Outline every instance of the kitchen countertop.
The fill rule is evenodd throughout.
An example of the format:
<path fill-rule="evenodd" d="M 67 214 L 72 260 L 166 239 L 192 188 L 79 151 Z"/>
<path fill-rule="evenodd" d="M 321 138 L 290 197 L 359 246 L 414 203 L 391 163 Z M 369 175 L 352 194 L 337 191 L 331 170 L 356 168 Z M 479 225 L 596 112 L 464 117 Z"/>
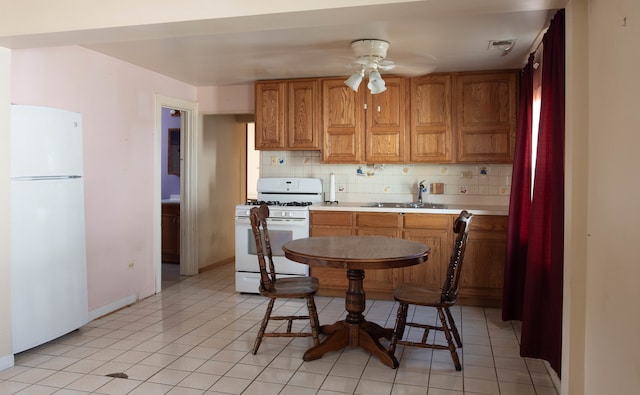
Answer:
<path fill-rule="evenodd" d="M 314 204 L 309 207 L 311 211 L 347 211 L 370 212 L 385 212 L 408 213 L 443 214 L 459 214 L 461 210 L 466 210 L 475 215 L 508 215 L 508 206 L 502 206 L 483 205 L 465 204 L 447 204 L 448 209 L 411 208 L 399 207 L 362 207 L 373 202 L 340 202 L 332 204 L 326 203 Z"/>

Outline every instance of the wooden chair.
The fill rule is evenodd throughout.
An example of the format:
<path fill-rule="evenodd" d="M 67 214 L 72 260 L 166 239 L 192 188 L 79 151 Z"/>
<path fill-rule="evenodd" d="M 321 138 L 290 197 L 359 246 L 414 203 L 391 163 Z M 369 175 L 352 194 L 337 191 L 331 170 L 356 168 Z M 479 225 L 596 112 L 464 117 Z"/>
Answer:
<path fill-rule="evenodd" d="M 455 346 L 462 347 L 462 341 L 449 308 L 457 302 L 458 288 L 468 233 L 472 215 L 466 211 L 462 211 L 454 223 L 453 229 L 456 234 L 456 237 L 442 290 L 434 290 L 411 284 L 402 284 L 395 288 L 393 293 L 394 299 L 400 303 L 398 310 L 395 328 L 390 342 L 389 351 L 394 354 L 397 344 L 424 348 L 443 349 L 449 349 L 456 371 L 461 371 L 462 367 Z M 436 309 L 441 325 L 432 325 L 415 322 L 407 322 L 407 314 L 409 305 L 433 307 Z M 420 342 L 402 340 L 406 326 L 424 329 L 422 338 Z M 443 331 L 447 342 L 447 345 L 428 341 L 429 330 Z"/>
<path fill-rule="evenodd" d="M 255 240 L 260 272 L 260 280 L 259 293 L 263 296 L 270 298 L 269 302 L 256 339 L 252 353 L 256 354 L 264 337 L 313 337 L 314 346 L 319 345 L 319 323 L 314 298 L 319 286 L 318 279 L 313 277 L 299 277 L 277 278 L 272 256 L 272 252 L 266 220 L 269 216 L 269 206 L 263 205 L 250 209 L 250 220 Z M 302 298 L 306 300 L 308 315 L 271 316 L 275 300 L 279 298 Z M 270 320 L 288 320 L 286 332 L 265 332 Z M 293 320 L 309 320 L 312 332 L 292 332 L 292 326 Z"/>

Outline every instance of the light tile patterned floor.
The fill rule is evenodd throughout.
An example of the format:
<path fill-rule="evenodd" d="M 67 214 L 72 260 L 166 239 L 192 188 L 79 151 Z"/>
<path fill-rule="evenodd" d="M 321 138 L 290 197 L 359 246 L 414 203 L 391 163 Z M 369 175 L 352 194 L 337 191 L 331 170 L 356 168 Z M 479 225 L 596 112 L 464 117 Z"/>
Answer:
<path fill-rule="evenodd" d="M 302 395 L 306 394 L 429 395 L 495 394 L 508 395 L 558 395 L 541 360 L 523 359 L 518 354 L 519 326 L 501 321 L 499 309 L 457 306 L 454 312 L 465 346 L 460 351 L 463 363 L 463 372 L 455 371 L 448 352 L 399 347 L 396 353 L 400 361 L 399 369 L 390 369 L 363 351 L 352 349 L 331 353 L 316 361 L 304 362 L 301 356 L 311 343 L 309 338 L 266 338 L 256 356 L 250 353 L 267 300 L 259 295 L 247 295 L 234 292 L 233 264 L 179 281 L 159 294 L 87 324 L 78 331 L 16 356 L 16 366 L 0 372 L 0 394 L 145 394 L 261 394 Z M 396 303 L 370 300 L 367 304 L 367 318 L 385 326 L 394 326 Z M 340 298 L 316 297 L 321 324 L 331 323 L 344 316 L 344 300 Z M 305 309 L 303 302 L 290 299 L 277 307 L 281 312 Z M 127 373 L 128 379 L 105 376 L 117 372 Z M 435 319 L 433 312 L 420 309 L 419 314 Z"/>

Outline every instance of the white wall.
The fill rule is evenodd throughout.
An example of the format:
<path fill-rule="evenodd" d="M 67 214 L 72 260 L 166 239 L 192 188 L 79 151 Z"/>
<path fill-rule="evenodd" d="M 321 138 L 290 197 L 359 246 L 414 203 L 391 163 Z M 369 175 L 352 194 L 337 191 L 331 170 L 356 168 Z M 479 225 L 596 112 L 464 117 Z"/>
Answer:
<path fill-rule="evenodd" d="M 640 168 L 638 149 L 640 145 L 640 113 L 638 103 L 640 84 L 637 68 L 640 61 L 638 42 L 640 35 L 640 2 L 633 0 L 591 0 L 589 12 L 588 79 L 588 130 L 573 130 L 577 135 L 588 139 L 588 192 L 586 268 L 585 363 L 585 395 L 638 393 L 640 386 L 640 321 L 637 304 L 640 299 L 640 267 L 637 248 L 639 232 L 636 225 L 640 222 L 640 186 L 637 173 Z"/>
<path fill-rule="evenodd" d="M 585 394 L 584 358 L 585 346 L 585 329 L 586 277 L 587 215 L 588 141 L 585 135 L 589 127 L 588 116 L 589 91 L 588 86 L 588 23 L 587 19 L 588 5 L 586 1 L 571 1 L 566 11 L 566 60 L 566 120 L 565 171 L 567 175 L 565 179 L 565 241 L 563 315 L 562 390 L 562 394 Z"/>
<path fill-rule="evenodd" d="M 10 125 L 9 117 L 10 111 L 10 89 L 0 89 L 0 180 L 7 180 L 0 182 L 0 228 L 0 370 L 4 369 L 13 365 L 11 328 L 12 328 L 11 316 L 10 287 L 10 232 L 8 219 L 10 215 L 10 185 L 8 181 L 10 176 L 10 135 L 9 131 Z M 10 68 L 11 51 L 0 47 L 0 86 L 11 87 Z"/>
<path fill-rule="evenodd" d="M 155 275 L 153 242 L 154 210 L 154 172 L 160 169 L 154 169 L 155 103 L 154 98 L 156 93 L 187 100 L 195 100 L 196 91 L 194 87 L 106 56 L 78 47 L 56 47 L 47 49 L 15 50 L 12 55 L 12 99 L 14 103 L 50 106 L 83 113 L 83 134 L 89 302 L 90 310 L 128 298 L 142 298 L 155 293 Z"/>

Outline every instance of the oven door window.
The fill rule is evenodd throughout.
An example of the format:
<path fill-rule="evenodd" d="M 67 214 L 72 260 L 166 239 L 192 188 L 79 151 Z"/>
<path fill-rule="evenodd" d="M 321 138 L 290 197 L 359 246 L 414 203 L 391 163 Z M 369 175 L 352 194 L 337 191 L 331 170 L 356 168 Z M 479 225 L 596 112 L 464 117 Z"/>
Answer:
<path fill-rule="evenodd" d="M 272 251 L 272 256 L 284 256 L 284 253 L 282 249 L 282 245 L 289 241 L 293 240 L 293 230 L 277 230 L 269 229 L 268 232 L 269 232 L 270 240 Z M 250 255 L 257 255 L 257 251 L 254 236 L 252 230 L 248 228 L 247 232 L 248 248 L 247 250 Z"/>

